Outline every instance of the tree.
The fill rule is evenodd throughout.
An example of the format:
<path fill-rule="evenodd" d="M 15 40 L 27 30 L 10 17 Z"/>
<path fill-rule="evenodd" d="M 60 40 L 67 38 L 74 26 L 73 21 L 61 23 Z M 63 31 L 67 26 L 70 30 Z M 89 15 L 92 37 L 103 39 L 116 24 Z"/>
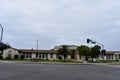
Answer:
<path fill-rule="evenodd" d="M 14 59 L 18 59 L 20 57 L 17 55 L 18 54 L 14 55 Z"/>
<path fill-rule="evenodd" d="M 81 55 L 85 57 L 85 61 L 86 59 L 87 61 L 90 56 L 90 48 L 88 46 L 82 45 L 78 47 L 77 50 L 79 53 L 79 55 Z"/>
<path fill-rule="evenodd" d="M 67 46 L 63 45 L 62 47 L 58 49 L 58 55 L 63 55 L 64 60 L 64 62 L 67 57 L 69 53 L 69 48 L 68 50 Z"/>
<path fill-rule="evenodd" d="M 101 52 L 100 51 L 101 47 L 99 45 L 95 45 L 95 46 L 91 48 L 90 56 L 91 56 L 93 62 L 93 58 L 97 58 L 100 54 Z"/>
<path fill-rule="evenodd" d="M 76 57 L 76 50 L 75 49 L 71 49 L 70 51 L 71 59 L 75 59 Z"/>
<path fill-rule="evenodd" d="M 12 47 L 8 44 L 6 44 L 2 42 L 0 42 L 0 51 L 1 51 L 0 55 L 3 55 L 3 51 L 6 49 Z"/>

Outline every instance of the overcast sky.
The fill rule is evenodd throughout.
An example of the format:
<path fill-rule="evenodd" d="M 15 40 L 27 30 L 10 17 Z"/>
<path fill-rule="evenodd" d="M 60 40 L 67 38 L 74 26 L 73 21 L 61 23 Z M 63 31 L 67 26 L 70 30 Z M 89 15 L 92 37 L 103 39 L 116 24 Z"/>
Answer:
<path fill-rule="evenodd" d="M 39 41 L 39 49 L 50 49 L 54 48 L 54 46 L 65 44 L 70 45 L 82 45 L 80 44 L 87 45 L 94 45 L 92 44 L 87 44 L 85 39 L 89 38 L 99 42 L 103 44 L 107 50 L 120 50 L 120 0 L 0 0 L 0 23 L 4 28 L 3 42 L 8 43 L 13 47 L 16 48 L 27 48 L 31 49 L 32 48 L 36 48 L 37 40 Z"/>

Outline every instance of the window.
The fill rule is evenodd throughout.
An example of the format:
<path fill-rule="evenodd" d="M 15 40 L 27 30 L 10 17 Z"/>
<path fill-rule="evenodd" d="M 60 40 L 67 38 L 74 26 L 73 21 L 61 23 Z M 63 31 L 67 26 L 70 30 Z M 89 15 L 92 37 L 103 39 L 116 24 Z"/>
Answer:
<path fill-rule="evenodd" d="M 38 53 L 36 53 L 36 58 L 38 58 Z"/>
<path fill-rule="evenodd" d="M 30 54 L 29 52 L 29 58 L 33 57 L 32 56 L 31 52 Z"/>
<path fill-rule="evenodd" d="M 53 58 L 53 54 L 50 54 L 50 58 Z"/>
<path fill-rule="evenodd" d="M 119 60 L 120 58 L 120 53 L 119 55 Z"/>
<path fill-rule="evenodd" d="M 110 61 L 110 55 L 109 53 L 108 58 Z"/>
<path fill-rule="evenodd" d="M 25 53 L 21 54 L 25 56 Z"/>
<path fill-rule="evenodd" d="M 48 59 L 48 54 L 46 54 L 46 59 Z"/>
<path fill-rule="evenodd" d="M 42 57 L 45 58 L 45 55 L 43 53 Z"/>
<path fill-rule="evenodd" d="M 111 58 L 113 61 L 113 55 L 112 53 Z"/>
<path fill-rule="evenodd" d="M 41 54 L 39 54 L 39 58 L 41 58 Z"/>
<path fill-rule="evenodd" d="M 41 55 L 41 58 L 43 58 L 43 54 L 39 54 Z"/>
<path fill-rule="evenodd" d="M 25 53 L 21 53 L 22 56 L 23 54 L 24 58 L 26 58 L 26 54 Z"/>
<path fill-rule="evenodd" d="M 109 58 L 108 57 L 109 55 L 107 53 L 106 57 L 107 61 Z"/>
<path fill-rule="evenodd" d="M 26 53 L 26 58 L 28 58 L 28 53 Z"/>

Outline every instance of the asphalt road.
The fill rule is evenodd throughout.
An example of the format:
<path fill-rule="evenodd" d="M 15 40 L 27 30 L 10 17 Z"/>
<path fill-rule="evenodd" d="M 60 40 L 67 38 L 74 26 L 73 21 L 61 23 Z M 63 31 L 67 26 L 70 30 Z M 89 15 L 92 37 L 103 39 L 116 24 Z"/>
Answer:
<path fill-rule="evenodd" d="M 84 65 L 86 64 L 82 65 L 83 64 L 75 65 L 65 65 L 59 64 L 61 65 L 57 64 L 31 64 L 15 63 L 0 63 L 0 80 L 120 80 L 120 68 L 108 66 L 96 65 Z"/>

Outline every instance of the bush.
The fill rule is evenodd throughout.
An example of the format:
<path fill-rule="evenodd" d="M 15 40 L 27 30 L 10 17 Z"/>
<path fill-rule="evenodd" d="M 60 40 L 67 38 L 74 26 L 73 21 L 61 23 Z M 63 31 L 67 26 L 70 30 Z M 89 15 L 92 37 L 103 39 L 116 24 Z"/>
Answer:
<path fill-rule="evenodd" d="M 0 59 L 3 59 L 2 55 L 0 55 Z"/>
<path fill-rule="evenodd" d="M 26 57 L 23 55 L 21 55 L 20 58 L 22 60 Z"/>
<path fill-rule="evenodd" d="M 62 60 L 62 56 L 59 56 L 58 59 L 61 60 Z"/>
<path fill-rule="evenodd" d="M 14 59 L 18 59 L 20 57 L 18 55 L 14 55 Z"/>

